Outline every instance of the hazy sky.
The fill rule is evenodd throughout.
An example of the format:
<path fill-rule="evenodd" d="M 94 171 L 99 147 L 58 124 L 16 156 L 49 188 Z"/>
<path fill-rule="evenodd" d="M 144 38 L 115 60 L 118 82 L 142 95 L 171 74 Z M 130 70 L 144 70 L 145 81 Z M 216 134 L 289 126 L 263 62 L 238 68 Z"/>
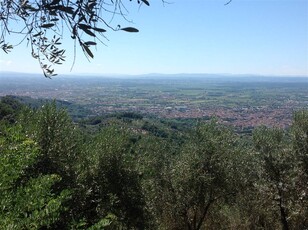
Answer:
<path fill-rule="evenodd" d="M 77 53 L 77 61 L 71 73 L 70 71 L 73 60 L 73 42 L 69 39 L 64 43 L 64 47 L 67 51 L 67 62 L 61 66 L 56 66 L 57 74 L 66 73 L 76 74 L 83 73 L 108 74 L 184 73 L 220 73 L 243 74 L 280 75 L 308 75 L 308 0 L 235 0 L 227 6 L 223 5 L 228 1 L 220 0 L 170 0 L 171 4 L 163 5 L 160 0 L 150 0 L 151 7 L 143 6 L 138 10 L 138 5 L 131 9 L 128 18 L 134 21 L 133 25 L 122 21 L 122 26 L 133 26 L 139 29 L 140 33 L 111 32 L 105 33 L 109 40 L 104 41 L 106 45 L 99 44 L 94 52 L 94 59 L 89 62 L 81 53 Z M 0 67 L 1 71 L 41 72 L 38 63 L 31 56 L 30 50 L 24 43 L 17 47 L 9 54 L 0 53 Z M 16 44 L 17 40 L 12 36 L 11 43 Z"/>

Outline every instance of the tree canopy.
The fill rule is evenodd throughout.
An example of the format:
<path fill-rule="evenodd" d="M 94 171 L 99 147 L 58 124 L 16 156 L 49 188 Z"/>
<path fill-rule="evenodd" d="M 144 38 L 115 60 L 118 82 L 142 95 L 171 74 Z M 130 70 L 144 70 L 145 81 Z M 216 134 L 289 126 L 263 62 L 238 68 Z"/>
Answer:
<path fill-rule="evenodd" d="M 0 229 L 183 229 L 192 230 L 215 229 L 307 229 L 308 225 L 307 149 L 308 143 L 308 110 L 295 112 L 292 127 L 284 130 L 275 128 L 263 127 L 256 128 L 251 135 L 242 135 L 214 120 L 199 123 L 190 128 L 171 129 L 170 125 L 147 117 L 141 118 L 136 116 L 107 118 L 99 124 L 73 122 L 65 110 L 57 107 L 55 102 L 37 109 L 23 108 L 19 113 L 14 115 L 14 122 L 7 121 L 10 110 L 0 121 Z M 12 98 L 4 98 L 1 103 L 13 107 L 19 103 Z M 155 124 L 154 132 L 147 128 Z M 166 135 L 156 135 L 163 129 Z"/>

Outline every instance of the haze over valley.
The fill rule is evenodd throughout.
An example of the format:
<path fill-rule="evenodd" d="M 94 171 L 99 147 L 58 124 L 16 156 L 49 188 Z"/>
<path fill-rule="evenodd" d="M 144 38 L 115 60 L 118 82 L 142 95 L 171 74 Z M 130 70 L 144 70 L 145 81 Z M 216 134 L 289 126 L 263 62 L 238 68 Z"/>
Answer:
<path fill-rule="evenodd" d="M 190 118 L 207 119 L 215 116 L 222 122 L 236 127 L 241 130 L 245 130 L 262 125 L 285 128 L 290 125 L 294 111 L 308 108 L 308 77 L 282 77 L 230 75 L 196 74 L 163 75 L 159 74 L 131 76 L 120 75 L 116 77 L 80 76 L 70 76 L 55 77 L 50 80 L 36 75 L 12 73 L 2 73 L 0 79 L 0 96 L 10 95 L 30 97 L 36 99 L 56 99 L 72 104 L 82 112 L 74 111 L 74 117 L 78 119 L 121 112 L 134 112 L 159 118 L 176 119 Z"/>

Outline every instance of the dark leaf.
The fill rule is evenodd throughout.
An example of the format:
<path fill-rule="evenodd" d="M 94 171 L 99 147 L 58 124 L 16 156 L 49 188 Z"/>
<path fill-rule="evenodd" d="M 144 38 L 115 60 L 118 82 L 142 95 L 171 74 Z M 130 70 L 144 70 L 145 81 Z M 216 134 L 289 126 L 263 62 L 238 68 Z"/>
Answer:
<path fill-rule="evenodd" d="M 39 36 L 43 34 L 43 32 L 40 32 L 32 36 L 35 37 Z"/>
<path fill-rule="evenodd" d="M 84 32 L 93 37 L 97 36 L 91 31 L 87 29 L 83 29 L 81 28 Z"/>
<path fill-rule="evenodd" d="M 88 46 L 91 45 L 96 45 L 97 43 L 92 41 L 88 41 L 88 42 L 83 43 Z"/>
<path fill-rule="evenodd" d="M 94 28 L 92 29 L 98 32 L 106 32 L 106 30 L 101 28 Z"/>
<path fill-rule="evenodd" d="M 54 26 L 56 24 L 52 23 L 49 23 L 41 25 L 41 28 L 49 28 Z"/>
<path fill-rule="evenodd" d="M 93 58 L 94 56 L 91 51 L 87 45 L 83 45 L 84 50 L 89 56 L 89 57 Z"/>
<path fill-rule="evenodd" d="M 71 7 L 59 6 L 58 10 L 59 9 L 61 11 L 65 12 L 69 14 L 73 14 L 72 15 L 74 14 L 74 9 Z"/>
<path fill-rule="evenodd" d="M 150 6 L 149 2 L 146 0 L 140 0 L 148 6 Z"/>
<path fill-rule="evenodd" d="M 82 23 L 78 24 L 78 27 L 84 31 L 86 33 L 91 36 L 95 37 L 95 34 L 91 31 L 89 30 L 93 28 L 92 27 L 88 25 L 84 24 L 80 24 Z"/>
<path fill-rule="evenodd" d="M 139 32 L 139 30 L 135 28 L 131 27 L 128 27 L 120 29 L 127 32 Z"/>
<path fill-rule="evenodd" d="M 79 28 L 84 29 L 92 29 L 92 27 L 86 24 L 79 23 L 78 26 Z"/>

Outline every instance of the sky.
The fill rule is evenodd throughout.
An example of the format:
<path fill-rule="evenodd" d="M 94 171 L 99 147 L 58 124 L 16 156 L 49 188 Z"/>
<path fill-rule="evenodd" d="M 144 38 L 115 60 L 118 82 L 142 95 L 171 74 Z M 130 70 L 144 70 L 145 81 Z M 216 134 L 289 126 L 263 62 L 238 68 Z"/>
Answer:
<path fill-rule="evenodd" d="M 130 75 L 156 73 L 172 74 L 183 73 L 247 74 L 266 75 L 287 75 L 308 76 L 308 0 L 233 0 L 229 5 L 224 4 L 229 0 L 168 0 L 169 4 L 164 4 L 159 0 L 150 0 L 150 7 L 143 5 L 140 9 L 135 1 L 128 2 L 129 13 L 127 17 L 132 23 L 116 18 L 112 23 L 116 26 L 119 22 L 123 27 L 130 26 L 138 28 L 140 33 L 127 33 L 123 31 L 105 33 L 108 40 L 104 40 L 105 45 L 100 43 L 93 51 L 94 58 L 89 62 L 79 49 L 75 64 L 72 70 L 74 44 L 67 33 L 62 47 L 66 50 L 67 61 L 62 65 L 54 67 L 58 74 L 99 74 L 103 75 L 114 74 L 126 74 Z M 31 51 L 25 42 L 8 54 L 0 52 L 0 71 L 13 71 L 31 73 L 42 73 L 38 64 L 31 56 Z M 20 38 L 16 36 L 9 36 L 10 43 L 17 44 Z"/>

